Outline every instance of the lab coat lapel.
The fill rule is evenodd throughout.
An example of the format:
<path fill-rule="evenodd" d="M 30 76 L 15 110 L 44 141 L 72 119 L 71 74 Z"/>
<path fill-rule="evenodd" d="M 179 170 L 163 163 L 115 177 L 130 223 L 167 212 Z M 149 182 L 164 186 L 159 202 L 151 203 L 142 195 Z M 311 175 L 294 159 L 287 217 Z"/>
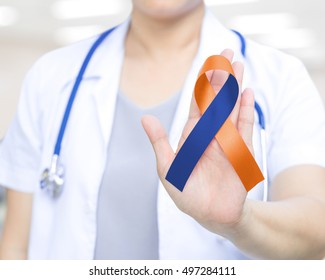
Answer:
<path fill-rule="evenodd" d="M 97 108 L 98 117 L 105 146 L 107 146 L 110 137 L 114 116 L 116 99 L 119 87 L 120 77 L 124 55 L 124 41 L 129 25 L 129 21 L 126 21 L 110 34 L 98 51 L 98 55 L 94 58 L 94 62 L 90 65 L 94 68 L 96 65 L 96 69 L 90 69 L 89 73 L 99 73 L 100 81 L 94 91 L 93 97 Z"/>

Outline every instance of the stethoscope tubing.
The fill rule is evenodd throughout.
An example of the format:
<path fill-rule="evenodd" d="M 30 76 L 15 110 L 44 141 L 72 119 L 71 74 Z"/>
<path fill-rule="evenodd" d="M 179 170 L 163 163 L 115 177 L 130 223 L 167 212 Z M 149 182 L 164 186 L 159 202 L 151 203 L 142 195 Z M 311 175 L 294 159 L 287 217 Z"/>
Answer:
<path fill-rule="evenodd" d="M 66 128 L 69 118 L 74 102 L 76 96 L 78 92 L 79 87 L 82 81 L 83 77 L 84 74 L 93 55 L 98 47 L 105 39 L 115 28 L 115 27 L 101 34 L 92 46 L 83 62 L 78 74 L 72 90 L 66 107 L 59 131 L 59 132 L 55 146 L 54 151 L 54 155 L 60 156 L 61 146 L 61 145 Z"/>
<path fill-rule="evenodd" d="M 70 95 L 62 120 L 55 146 L 53 154 L 51 163 L 50 172 L 56 172 L 59 162 L 59 158 L 61 150 L 61 146 L 62 142 L 66 129 L 69 118 L 74 102 L 76 96 L 86 70 L 90 61 L 96 50 L 101 44 L 116 27 L 114 27 L 106 31 L 100 35 L 90 49 L 86 56 L 84 60 L 77 76 Z M 263 173 L 265 177 L 263 191 L 264 189 L 263 201 L 267 201 L 268 195 L 268 178 L 266 154 L 266 142 L 265 121 L 263 112 L 259 104 L 255 100 L 255 106 L 254 106 L 258 116 L 258 121 L 260 128 L 261 147 L 262 155 Z M 246 41 L 243 35 L 237 31 L 231 30 L 236 34 L 240 40 L 241 46 L 241 53 L 243 57 L 247 60 L 246 53 Z"/>

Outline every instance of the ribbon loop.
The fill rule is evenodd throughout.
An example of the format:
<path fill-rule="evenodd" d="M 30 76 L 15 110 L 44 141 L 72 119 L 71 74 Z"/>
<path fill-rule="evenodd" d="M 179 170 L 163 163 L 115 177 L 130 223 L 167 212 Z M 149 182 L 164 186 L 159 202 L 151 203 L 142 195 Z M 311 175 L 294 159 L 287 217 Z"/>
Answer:
<path fill-rule="evenodd" d="M 247 191 L 253 188 L 256 184 L 264 179 L 263 175 L 258 166 L 253 156 L 231 121 L 229 117 L 234 108 L 238 98 L 239 91 L 239 87 L 230 62 L 224 56 L 216 55 L 208 58 L 205 62 L 200 72 L 195 85 L 194 93 L 197 104 L 202 115 L 200 119 L 189 135 L 176 156 L 166 176 L 166 180 L 168 181 L 181 191 L 183 191 L 187 181 L 200 158 L 214 137 L 215 137 L 243 184 Z M 221 70 L 226 71 L 229 75 L 227 80 L 219 92 L 216 94 L 205 73 L 212 70 Z"/>

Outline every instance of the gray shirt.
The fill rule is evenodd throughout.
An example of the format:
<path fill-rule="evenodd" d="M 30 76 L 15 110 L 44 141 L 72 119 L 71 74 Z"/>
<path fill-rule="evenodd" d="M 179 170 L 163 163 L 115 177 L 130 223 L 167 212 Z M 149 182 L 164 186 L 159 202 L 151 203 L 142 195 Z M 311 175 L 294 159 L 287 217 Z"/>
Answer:
<path fill-rule="evenodd" d="M 158 179 L 154 152 L 141 124 L 141 117 L 146 114 L 154 115 L 159 119 L 167 131 L 169 131 L 179 99 L 179 93 L 157 106 L 147 109 L 140 108 L 125 96 L 119 92 L 117 99 L 115 117 L 109 146 L 105 170 L 100 187 L 97 210 L 97 238 L 94 259 L 159 259 L 158 248 L 157 201 L 157 191 Z"/>

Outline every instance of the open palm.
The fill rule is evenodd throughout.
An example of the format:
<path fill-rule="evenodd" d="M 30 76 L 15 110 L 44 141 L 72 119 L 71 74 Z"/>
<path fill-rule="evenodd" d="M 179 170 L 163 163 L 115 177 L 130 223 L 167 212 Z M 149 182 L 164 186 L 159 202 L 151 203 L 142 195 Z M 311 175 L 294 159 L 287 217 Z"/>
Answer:
<path fill-rule="evenodd" d="M 235 225 L 243 218 L 247 193 L 241 181 L 215 138 L 211 142 L 198 162 L 188 180 L 182 193 L 165 179 L 166 175 L 171 164 L 175 157 L 175 154 L 168 142 L 168 138 L 163 128 L 158 120 L 150 116 L 145 116 L 142 121 L 145 130 L 153 146 L 156 155 L 158 174 L 165 188 L 179 209 L 191 216 L 208 229 L 214 232 L 222 233 L 224 227 Z M 252 150 L 252 134 L 254 119 L 254 98 L 251 90 L 246 89 L 240 96 L 230 118 L 237 128 L 239 132 L 249 149 Z M 178 147 L 180 148 L 189 134 L 196 124 L 201 116 L 200 111 L 193 96 L 188 120 L 184 128 Z M 210 82 L 217 93 L 220 90 L 224 83 L 227 77 L 226 73 L 218 71 L 208 73 Z M 241 88 L 243 73 L 243 67 L 241 63 L 235 62 L 232 65 L 240 87 Z M 232 62 L 233 52 L 229 50 L 224 50 L 221 55 L 225 56 L 230 61 Z"/>

